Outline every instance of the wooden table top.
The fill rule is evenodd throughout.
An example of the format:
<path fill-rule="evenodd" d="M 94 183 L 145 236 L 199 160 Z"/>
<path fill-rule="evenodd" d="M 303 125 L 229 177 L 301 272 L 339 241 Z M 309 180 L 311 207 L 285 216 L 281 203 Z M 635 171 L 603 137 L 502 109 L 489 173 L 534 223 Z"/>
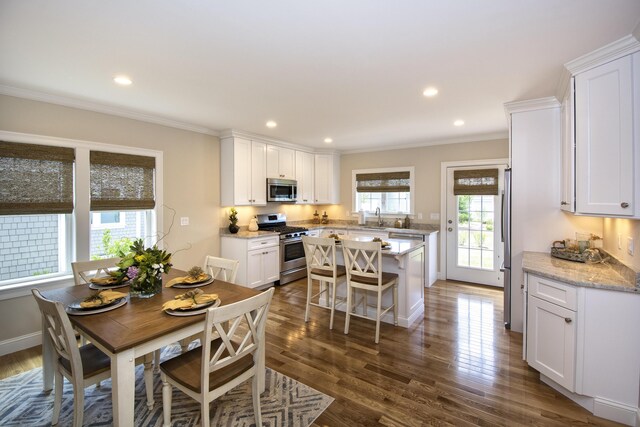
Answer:
<path fill-rule="evenodd" d="M 190 289 L 177 289 L 163 287 L 162 292 L 150 298 L 132 298 L 123 306 L 113 310 L 97 314 L 80 316 L 69 315 L 72 324 L 79 329 L 87 333 L 92 339 L 97 341 L 114 354 L 204 320 L 204 314 L 180 317 L 168 315 L 161 310 L 164 302 L 171 300 L 177 295 L 188 291 Z M 219 280 L 215 280 L 212 284 L 198 287 L 208 294 L 214 293 L 218 294 L 222 305 L 230 304 L 256 295 L 261 292 L 252 289 Z M 78 285 L 65 288 L 41 292 L 48 299 L 61 302 L 66 305 L 85 298 L 96 291 L 85 285 Z M 175 277 L 185 276 L 186 272 L 172 268 L 171 273 L 163 275 L 163 284 Z M 128 287 L 114 289 L 123 292 L 128 292 Z"/>

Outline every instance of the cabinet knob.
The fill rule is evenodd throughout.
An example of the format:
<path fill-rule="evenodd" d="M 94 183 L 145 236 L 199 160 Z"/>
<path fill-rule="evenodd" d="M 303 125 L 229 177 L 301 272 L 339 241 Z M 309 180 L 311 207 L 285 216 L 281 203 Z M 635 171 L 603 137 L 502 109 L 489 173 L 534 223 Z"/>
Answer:
<path fill-rule="evenodd" d="M 572 319 L 570 318 L 566 318 L 564 319 L 567 324 L 571 323 L 572 321 Z"/>
<path fill-rule="evenodd" d="M 627 208 L 629 207 L 629 203 L 627 202 L 622 202 L 621 205 L 622 208 Z"/>
<path fill-rule="evenodd" d="M 452 220 L 450 218 L 447 222 L 450 224 L 452 224 Z"/>
<path fill-rule="evenodd" d="M 561 203 L 561 207 L 562 206 L 568 205 L 570 203 L 563 201 L 561 201 L 560 205 Z"/>
<path fill-rule="evenodd" d="M 450 233 L 452 230 L 452 228 L 450 227 L 447 229 Z"/>

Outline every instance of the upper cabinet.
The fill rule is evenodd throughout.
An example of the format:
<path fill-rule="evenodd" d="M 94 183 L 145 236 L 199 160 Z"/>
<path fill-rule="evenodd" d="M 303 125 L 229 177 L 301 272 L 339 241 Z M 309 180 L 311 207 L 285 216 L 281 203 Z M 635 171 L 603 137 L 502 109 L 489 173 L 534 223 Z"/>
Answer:
<path fill-rule="evenodd" d="M 295 177 L 298 187 L 298 204 L 310 204 L 314 203 L 314 178 L 315 162 L 314 155 L 315 154 L 301 151 L 295 151 L 295 161 L 296 169 Z"/>
<path fill-rule="evenodd" d="M 569 85 L 562 100 L 561 107 L 561 128 L 562 134 L 561 139 L 562 143 L 561 160 L 562 168 L 561 181 L 561 194 L 560 209 L 570 212 L 575 212 L 575 148 L 574 125 L 574 79 L 571 77 Z"/>
<path fill-rule="evenodd" d="M 267 178 L 295 179 L 296 170 L 295 165 L 295 150 L 291 149 L 272 145 L 267 145 Z"/>
<path fill-rule="evenodd" d="M 315 180 L 314 204 L 335 204 L 339 203 L 340 197 L 339 191 L 340 171 L 339 156 L 334 154 L 315 154 Z"/>
<path fill-rule="evenodd" d="M 577 74 L 575 78 L 575 131 L 576 153 L 576 213 L 624 217 L 640 217 L 640 51 L 606 63 Z"/>
<path fill-rule="evenodd" d="M 266 205 L 266 163 L 267 145 L 262 142 L 236 137 L 229 137 L 221 140 L 221 204 L 225 206 Z"/>

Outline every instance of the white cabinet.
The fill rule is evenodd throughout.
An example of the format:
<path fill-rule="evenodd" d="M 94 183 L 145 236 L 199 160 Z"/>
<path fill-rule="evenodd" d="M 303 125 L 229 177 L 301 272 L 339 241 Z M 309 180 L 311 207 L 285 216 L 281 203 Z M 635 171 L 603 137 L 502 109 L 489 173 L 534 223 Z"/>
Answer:
<path fill-rule="evenodd" d="M 237 137 L 230 137 L 221 140 L 221 174 L 220 178 L 221 190 L 221 206 L 266 205 L 266 144 L 261 142 Z"/>
<path fill-rule="evenodd" d="M 267 145 L 267 178 L 295 179 L 295 151 L 292 149 L 271 145 Z"/>
<path fill-rule="evenodd" d="M 385 231 L 369 230 L 349 230 L 348 235 L 350 238 L 357 237 L 377 237 L 381 239 L 386 239 L 389 237 L 389 233 Z"/>
<path fill-rule="evenodd" d="M 561 164 L 562 168 L 561 179 L 561 194 L 560 209 L 570 212 L 575 212 L 575 158 L 574 111 L 574 79 L 571 77 L 570 82 L 561 104 L 561 121 L 562 139 Z"/>
<path fill-rule="evenodd" d="M 314 154 L 301 151 L 295 151 L 295 178 L 297 182 L 298 198 L 297 204 L 310 204 L 314 203 Z"/>
<path fill-rule="evenodd" d="M 528 275 L 527 279 L 528 299 L 527 328 L 527 362 L 537 370 L 570 391 L 575 391 L 576 331 L 576 323 L 577 293 L 574 287 L 549 279 Z"/>
<path fill-rule="evenodd" d="M 614 60 L 575 75 L 576 189 L 576 213 L 626 217 L 640 216 L 640 118 L 640 52 Z"/>
<path fill-rule="evenodd" d="M 252 288 L 258 287 L 272 283 L 279 280 L 279 237 L 278 235 L 247 239 L 225 236 L 221 236 L 221 256 L 224 258 L 235 259 L 239 260 L 239 264 L 236 283 L 240 285 Z"/>
<path fill-rule="evenodd" d="M 315 154 L 315 176 L 314 180 L 315 184 L 314 199 L 314 203 L 319 204 L 335 204 L 339 203 L 340 197 L 339 191 L 340 173 L 339 156 L 334 154 Z"/>

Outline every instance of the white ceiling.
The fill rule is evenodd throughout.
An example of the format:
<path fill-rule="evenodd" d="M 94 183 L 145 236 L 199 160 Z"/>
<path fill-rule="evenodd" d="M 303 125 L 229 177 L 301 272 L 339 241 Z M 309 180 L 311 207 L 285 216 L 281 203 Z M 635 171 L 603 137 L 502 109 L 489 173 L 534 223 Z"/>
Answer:
<path fill-rule="evenodd" d="M 565 63 L 631 33 L 640 20 L 640 0 L 336 0 L 226 1 L 204 0 L 120 0 L 98 1 L 76 0 L 2 0 L 0 4 L 0 84 L 5 94 L 17 89 L 85 102 L 89 108 L 95 105 L 168 119 L 216 131 L 233 128 L 309 146 L 347 150 L 428 144 L 484 139 L 507 134 L 503 103 L 554 95 Z M 120 73 L 129 75 L 135 83 L 127 88 L 114 85 L 111 78 Z M 427 99 L 421 93 L 430 84 L 440 89 L 436 98 Z M 265 128 L 267 119 L 279 123 L 275 129 Z M 461 127 L 451 125 L 458 117 L 467 123 Z M 330 136 L 335 141 L 329 147 L 322 140 Z"/>

